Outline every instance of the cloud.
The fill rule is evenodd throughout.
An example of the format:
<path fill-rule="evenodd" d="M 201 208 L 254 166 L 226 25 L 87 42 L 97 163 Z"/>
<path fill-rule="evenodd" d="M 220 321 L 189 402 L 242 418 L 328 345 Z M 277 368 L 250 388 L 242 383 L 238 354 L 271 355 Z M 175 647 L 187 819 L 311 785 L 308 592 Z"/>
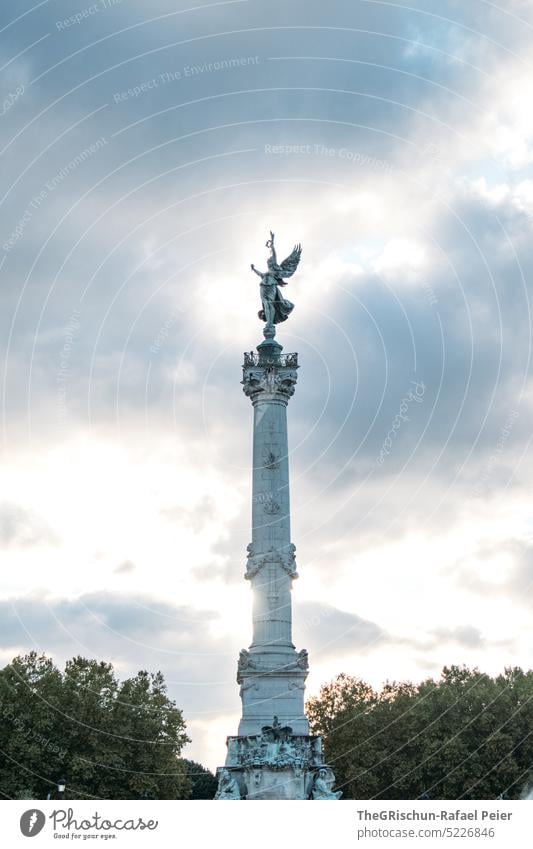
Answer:
<path fill-rule="evenodd" d="M 470 559 L 466 561 L 461 557 L 455 565 L 454 570 L 457 583 L 474 593 L 485 594 L 489 597 L 497 597 L 503 602 L 512 602 L 512 606 L 530 608 L 533 600 L 533 552 L 528 538 L 504 538 L 495 546 L 480 545 L 473 553 Z"/>
<path fill-rule="evenodd" d="M 31 511 L 12 503 L 5 502 L 0 505 L 0 545 L 6 547 L 26 547 L 42 545 L 58 545 L 58 538 L 54 531 L 42 520 Z"/>
<path fill-rule="evenodd" d="M 440 628 L 434 630 L 433 635 L 437 642 L 455 643 L 463 648 L 472 649 L 478 649 L 484 646 L 485 641 L 478 629 L 470 625 L 465 625 L 452 629 Z"/>
<path fill-rule="evenodd" d="M 339 657 L 344 654 L 367 653 L 389 641 L 390 637 L 380 626 L 373 622 L 365 620 L 356 614 L 338 609 L 331 605 L 307 600 L 298 605 L 295 620 L 295 640 L 308 648 L 317 661 L 334 656 Z"/>
<path fill-rule="evenodd" d="M 136 567 L 134 563 L 130 560 L 125 560 L 117 566 L 113 571 L 117 574 L 128 574 L 134 571 Z"/>

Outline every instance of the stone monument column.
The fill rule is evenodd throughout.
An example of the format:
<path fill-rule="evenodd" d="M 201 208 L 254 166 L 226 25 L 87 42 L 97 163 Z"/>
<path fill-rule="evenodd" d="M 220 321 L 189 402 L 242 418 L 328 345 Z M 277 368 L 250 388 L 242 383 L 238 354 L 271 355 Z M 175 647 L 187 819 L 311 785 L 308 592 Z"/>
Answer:
<path fill-rule="evenodd" d="M 239 728 L 239 735 L 258 733 L 277 716 L 279 721 L 289 722 L 296 733 L 309 734 L 309 727 L 304 712 L 304 684 L 307 673 L 307 652 L 297 653 L 292 642 L 291 590 L 293 581 L 297 576 L 295 565 L 295 548 L 291 541 L 287 423 L 287 404 L 295 389 L 298 365 L 296 354 L 283 355 L 281 346 L 271 338 L 258 346 L 257 353 L 245 354 L 242 383 L 245 394 L 251 399 L 254 410 L 252 512 L 252 540 L 248 548 L 246 578 L 251 582 L 253 594 L 253 639 L 248 651 L 242 650 L 238 670 L 243 712 Z"/>
<path fill-rule="evenodd" d="M 252 538 L 248 548 L 245 577 L 251 583 L 253 635 L 250 647 L 240 651 L 237 671 L 242 707 L 242 715 L 236 736 L 228 737 L 226 765 L 218 770 L 219 782 L 216 799 L 337 799 L 342 794 L 333 792 L 334 774 L 324 762 L 320 738 L 309 734 L 309 724 L 304 711 L 304 691 L 308 668 L 307 650 L 296 651 L 292 641 L 292 619 L 291 596 L 293 580 L 297 577 L 294 545 L 291 540 L 287 419 L 288 402 L 294 393 L 297 380 L 298 358 L 296 353 L 283 354 L 281 345 L 275 341 L 274 324 L 286 319 L 294 306 L 280 295 L 281 275 L 290 276 L 298 265 L 302 248 L 296 246 L 292 254 L 279 267 L 275 256 L 274 236 L 271 232 L 269 270 L 265 275 L 252 268 L 261 278 L 262 311 L 258 314 L 266 323 L 264 330 L 265 341 L 258 345 L 256 351 L 244 354 L 242 386 L 253 406 Z"/>

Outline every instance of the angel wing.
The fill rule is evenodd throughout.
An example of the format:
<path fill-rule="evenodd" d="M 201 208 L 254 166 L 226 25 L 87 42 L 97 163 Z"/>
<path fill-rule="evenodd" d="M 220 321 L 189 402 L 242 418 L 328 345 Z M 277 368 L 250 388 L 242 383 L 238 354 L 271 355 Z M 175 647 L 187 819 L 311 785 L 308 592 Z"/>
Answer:
<path fill-rule="evenodd" d="M 299 263 L 302 251 L 301 245 L 297 244 L 290 255 L 279 265 L 281 278 L 290 278 L 295 272 Z"/>

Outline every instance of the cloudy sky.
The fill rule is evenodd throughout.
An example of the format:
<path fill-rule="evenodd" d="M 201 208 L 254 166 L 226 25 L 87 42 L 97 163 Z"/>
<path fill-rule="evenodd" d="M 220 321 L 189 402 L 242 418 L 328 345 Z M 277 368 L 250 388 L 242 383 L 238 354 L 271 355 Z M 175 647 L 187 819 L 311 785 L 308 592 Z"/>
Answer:
<path fill-rule="evenodd" d="M 236 732 L 240 705 L 235 677 L 237 653 L 251 640 L 251 597 L 243 576 L 250 525 L 251 406 L 240 387 L 242 355 L 261 341 L 257 279 L 248 265 L 265 266 L 265 237 L 273 228 L 282 256 L 299 240 L 304 248 L 301 268 L 286 291 L 296 309 L 277 335 L 285 350 L 300 352 L 299 384 L 289 407 L 292 518 L 300 578 L 294 588 L 295 644 L 310 649 L 309 695 L 340 671 L 372 682 L 437 675 L 444 664 L 467 663 L 493 673 L 510 664 L 531 665 L 533 578 L 531 314 L 533 211 L 533 114 L 531 107 L 533 7 L 530 1 L 413 0 L 408 6 L 389 0 L 229 0 L 209 3 L 180 0 L 3 0 L 2 15 L 0 314 L 2 353 L 2 473 L 0 479 L 0 663 L 33 648 L 62 662 L 74 653 L 111 660 L 122 677 L 143 668 L 163 670 L 172 695 L 184 710 L 193 740 L 187 754 L 213 767 L 225 760 L 225 735 Z"/>

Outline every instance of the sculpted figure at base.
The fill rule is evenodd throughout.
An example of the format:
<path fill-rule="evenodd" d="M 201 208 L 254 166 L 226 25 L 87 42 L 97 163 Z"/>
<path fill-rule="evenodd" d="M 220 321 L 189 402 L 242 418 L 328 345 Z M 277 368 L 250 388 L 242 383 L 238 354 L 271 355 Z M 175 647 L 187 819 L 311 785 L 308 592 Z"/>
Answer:
<path fill-rule="evenodd" d="M 298 267 L 302 250 L 299 244 L 295 246 L 291 254 L 279 265 L 274 244 L 274 233 L 270 230 L 270 238 L 266 243 L 266 247 L 270 248 L 271 254 L 267 261 L 267 270 L 264 274 L 258 270 L 251 263 L 251 269 L 261 278 L 260 289 L 262 308 L 258 314 L 260 320 L 266 322 L 265 335 L 267 330 L 270 336 L 274 334 L 274 325 L 286 320 L 294 307 L 293 303 L 282 297 L 279 287 L 287 285 L 284 279 L 292 276 Z"/>
<path fill-rule="evenodd" d="M 336 792 L 332 789 L 335 782 L 335 777 L 333 771 L 327 767 L 319 770 L 315 776 L 311 797 L 314 800 L 338 800 L 342 795 L 341 791 Z"/>
<path fill-rule="evenodd" d="M 218 800 L 229 799 L 227 800 L 241 799 L 240 789 L 237 782 L 228 770 L 222 769 L 219 773 L 219 784 L 214 798 Z"/>

